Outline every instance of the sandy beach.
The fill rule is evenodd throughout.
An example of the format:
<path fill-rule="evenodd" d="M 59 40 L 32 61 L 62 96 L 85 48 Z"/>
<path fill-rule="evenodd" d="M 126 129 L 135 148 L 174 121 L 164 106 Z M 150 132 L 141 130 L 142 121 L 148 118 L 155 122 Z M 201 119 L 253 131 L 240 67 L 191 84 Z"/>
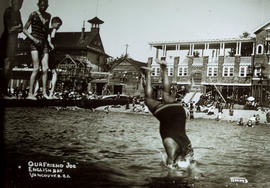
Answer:
<path fill-rule="evenodd" d="M 234 110 L 234 112 L 233 116 L 230 116 L 229 113 L 229 109 L 223 109 L 221 120 L 229 121 L 238 122 L 240 118 L 243 118 L 244 123 L 246 123 L 251 116 L 259 114 L 260 118 L 260 123 L 265 124 L 266 122 L 266 115 L 267 111 L 263 111 L 259 110 L 258 111 L 254 110 L 244 110 L 242 106 L 236 106 Z M 129 113 L 133 113 L 145 115 L 152 115 L 151 112 L 146 113 L 144 112 L 134 112 L 133 109 L 132 105 L 129 105 L 129 109 L 126 109 L 126 106 L 122 106 L 118 107 L 107 106 L 109 110 L 109 112 L 116 112 Z M 208 115 L 207 113 L 201 112 L 194 112 L 194 117 L 195 119 L 199 118 L 208 119 L 216 119 L 218 114 L 218 109 L 215 108 L 214 110 L 214 114 L 212 115 Z M 105 111 L 105 108 L 107 107 L 102 106 L 104 107 L 99 107 L 95 109 L 98 111 Z M 134 105 L 139 108 L 140 108 L 140 105 Z"/>

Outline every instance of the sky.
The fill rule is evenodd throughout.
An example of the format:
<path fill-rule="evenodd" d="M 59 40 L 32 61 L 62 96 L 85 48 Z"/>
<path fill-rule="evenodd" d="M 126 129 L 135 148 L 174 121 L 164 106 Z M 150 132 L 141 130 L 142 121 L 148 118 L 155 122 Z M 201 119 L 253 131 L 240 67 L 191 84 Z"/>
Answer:
<path fill-rule="evenodd" d="M 104 48 L 106 53 L 113 57 L 118 57 L 125 53 L 127 43 L 128 45 L 128 53 L 130 57 L 137 60 L 146 62 L 150 54 L 149 42 L 162 41 L 196 40 L 203 39 L 229 38 L 237 37 L 246 31 L 251 33 L 255 29 L 270 20 L 270 0 L 49 0 L 49 7 L 47 11 L 53 16 L 58 16 L 62 18 L 63 22 L 63 26 L 59 31 L 67 32 L 70 31 L 81 31 L 83 21 L 91 19 L 96 16 L 105 22 L 100 27 L 100 33 Z M 25 23 L 28 17 L 32 11 L 37 10 L 37 0 L 25 0 L 21 11 L 23 23 Z M 90 24 L 86 22 L 86 30 L 90 32 Z"/>

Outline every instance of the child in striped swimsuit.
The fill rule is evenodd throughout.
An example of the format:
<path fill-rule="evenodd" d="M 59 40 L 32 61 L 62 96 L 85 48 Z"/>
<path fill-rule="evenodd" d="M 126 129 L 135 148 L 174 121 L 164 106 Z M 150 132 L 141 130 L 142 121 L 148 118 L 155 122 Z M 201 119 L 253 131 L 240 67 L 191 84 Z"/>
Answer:
<path fill-rule="evenodd" d="M 46 11 L 48 7 L 48 0 L 39 0 L 38 3 L 39 10 L 31 13 L 24 27 L 24 33 L 31 41 L 31 46 L 30 44 L 31 51 L 31 55 L 33 63 L 33 71 L 31 75 L 30 80 L 29 93 L 27 99 L 36 100 L 38 99 L 34 96 L 34 87 L 39 68 L 40 60 L 41 58 L 42 70 L 42 82 L 43 90 L 42 90 L 44 98 L 49 99 L 49 97 L 47 93 L 47 84 L 48 62 L 49 56 L 48 39 L 47 41 L 48 36 L 50 19 L 51 19 L 51 15 L 48 13 Z M 31 25 L 32 31 L 32 33 L 29 33 L 28 29 Z"/>

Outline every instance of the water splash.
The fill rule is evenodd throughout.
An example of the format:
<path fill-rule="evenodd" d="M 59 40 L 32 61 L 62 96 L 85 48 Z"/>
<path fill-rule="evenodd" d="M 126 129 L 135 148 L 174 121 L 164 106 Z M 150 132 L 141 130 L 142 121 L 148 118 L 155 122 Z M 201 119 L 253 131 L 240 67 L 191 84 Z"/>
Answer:
<path fill-rule="evenodd" d="M 167 155 L 162 152 L 162 151 L 158 149 L 154 149 L 160 153 L 162 161 L 162 165 L 163 163 L 166 167 L 167 159 Z"/>

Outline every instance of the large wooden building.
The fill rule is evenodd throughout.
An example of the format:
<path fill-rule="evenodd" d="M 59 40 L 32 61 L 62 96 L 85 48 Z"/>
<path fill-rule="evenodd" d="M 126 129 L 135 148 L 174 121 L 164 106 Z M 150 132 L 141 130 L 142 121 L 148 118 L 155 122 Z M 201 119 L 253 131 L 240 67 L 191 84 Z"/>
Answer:
<path fill-rule="evenodd" d="M 84 23 L 81 32 L 57 32 L 55 37 L 55 41 L 56 47 L 57 52 L 60 56 L 68 54 L 74 59 L 85 63 L 88 67 L 92 67 L 92 70 L 97 72 L 98 71 L 102 72 L 105 71 L 105 66 L 107 62 L 107 58 L 110 57 L 105 52 L 99 31 L 100 31 L 100 25 L 104 23 L 103 21 L 96 17 L 88 21 L 91 25 L 91 30 L 86 32 Z"/>
<path fill-rule="evenodd" d="M 147 64 L 143 62 L 137 61 L 125 55 L 121 57 L 116 59 L 112 62 L 111 63 L 110 72 L 110 76 L 108 82 L 108 88 L 111 92 L 113 94 L 118 94 L 116 93 L 125 94 L 131 96 L 144 96 L 144 91 L 142 87 L 142 81 L 141 77 L 140 70 L 142 66 L 147 66 Z"/>
<path fill-rule="evenodd" d="M 237 38 L 191 41 L 156 42 L 150 43 L 151 53 L 149 61 L 153 69 L 153 82 L 160 84 L 159 74 L 160 70 L 159 65 L 155 63 L 154 58 L 163 59 L 168 62 L 168 73 L 172 83 L 178 86 L 184 86 L 190 89 L 195 87 L 205 93 L 216 88 L 216 89 L 220 91 L 225 98 L 232 97 L 237 100 L 241 99 L 245 96 L 254 96 L 259 102 L 269 103 L 270 93 L 270 52 L 269 48 L 270 36 L 270 21 L 253 31 L 255 37 L 250 37 L 248 33 L 244 33 L 243 36 Z"/>

